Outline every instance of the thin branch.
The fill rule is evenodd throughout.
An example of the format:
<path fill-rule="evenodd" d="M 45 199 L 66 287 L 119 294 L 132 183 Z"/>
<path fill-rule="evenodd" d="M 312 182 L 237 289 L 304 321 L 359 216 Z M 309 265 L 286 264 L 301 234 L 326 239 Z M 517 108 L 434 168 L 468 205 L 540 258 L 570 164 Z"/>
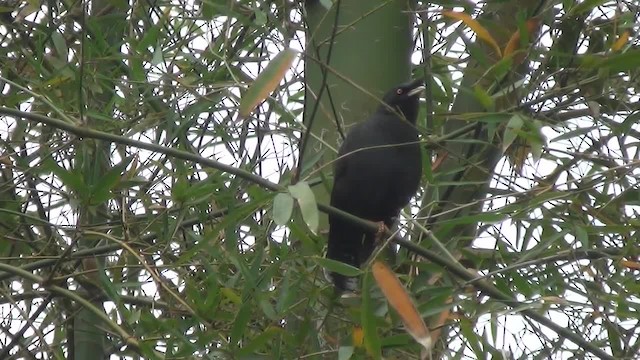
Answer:
<path fill-rule="evenodd" d="M 105 323 L 119 336 L 125 341 L 127 345 L 137 352 L 139 352 L 140 346 L 138 340 L 121 327 L 115 322 L 110 319 L 102 310 L 97 308 L 87 300 L 81 297 L 73 291 L 68 290 L 56 285 L 46 284 L 45 279 L 32 273 L 8 264 L 0 263 L 0 270 L 20 277 L 39 284 L 50 291 L 56 294 L 72 300 L 85 308 L 101 319 Z"/>
<path fill-rule="evenodd" d="M 12 348 L 16 346 L 23 337 L 24 334 L 29 327 L 33 325 L 42 312 L 47 308 L 53 298 L 52 294 L 49 294 L 32 314 L 26 322 L 26 323 L 15 335 L 12 340 L 5 348 L 0 354 L 0 359 L 5 359 L 8 355 Z"/>

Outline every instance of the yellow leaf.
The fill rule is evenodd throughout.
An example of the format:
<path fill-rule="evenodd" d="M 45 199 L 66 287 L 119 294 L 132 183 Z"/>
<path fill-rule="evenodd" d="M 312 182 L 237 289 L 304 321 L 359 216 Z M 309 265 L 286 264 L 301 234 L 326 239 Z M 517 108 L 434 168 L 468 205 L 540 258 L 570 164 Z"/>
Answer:
<path fill-rule="evenodd" d="M 239 115 L 243 118 L 247 116 L 276 88 L 290 67 L 298 52 L 290 48 L 282 51 L 275 57 L 257 77 L 253 83 L 241 98 L 239 109 Z"/>
<path fill-rule="evenodd" d="M 354 326 L 352 334 L 352 338 L 353 346 L 356 348 L 360 348 L 363 346 L 364 342 L 364 332 L 361 326 Z"/>
<path fill-rule="evenodd" d="M 527 160 L 529 153 L 531 153 L 531 148 L 526 140 L 517 141 L 511 145 L 507 153 L 509 160 L 511 164 L 515 169 L 517 173 L 521 175 L 526 160 Z"/>
<path fill-rule="evenodd" d="M 635 261 L 623 260 L 621 260 L 620 263 L 621 265 L 630 269 L 636 270 L 640 270 L 640 263 Z"/>
<path fill-rule="evenodd" d="M 630 36 L 630 32 L 629 30 L 625 30 L 612 45 L 611 48 L 612 51 L 617 51 L 621 50 L 622 47 L 628 43 Z"/>
<path fill-rule="evenodd" d="M 461 12 L 447 11 L 442 12 L 443 15 L 453 19 L 462 21 L 471 29 L 476 33 L 477 37 L 486 42 L 493 47 L 496 53 L 499 57 L 503 57 L 500 48 L 495 40 L 491 35 L 478 21 L 474 19 L 469 15 L 465 13 Z"/>
<path fill-rule="evenodd" d="M 514 53 L 520 47 L 521 35 L 520 30 L 517 30 L 511 37 L 508 42 L 504 49 L 503 53 L 503 57 L 507 57 Z M 525 24 L 526 29 L 529 35 L 529 39 L 531 42 L 531 35 L 536 32 L 538 28 L 540 23 L 540 19 L 534 18 L 530 18 L 532 19 L 527 20 Z M 518 63 L 520 63 L 522 60 L 519 59 Z"/>
<path fill-rule="evenodd" d="M 8 155 L 2 155 L 4 156 L 0 156 L 0 163 L 5 165 L 5 166 L 9 168 L 13 167 L 13 163 L 11 159 Z"/>
<path fill-rule="evenodd" d="M 430 332 L 416 308 L 411 298 L 392 270 L 383 261 L 377 260 L 372 264 L 372 273 L 379 287 L 391 306 L 398 314 L 402 320 L 407 331 L 413 338 L 427 350 L 431 349 L 432 343 Z"/>

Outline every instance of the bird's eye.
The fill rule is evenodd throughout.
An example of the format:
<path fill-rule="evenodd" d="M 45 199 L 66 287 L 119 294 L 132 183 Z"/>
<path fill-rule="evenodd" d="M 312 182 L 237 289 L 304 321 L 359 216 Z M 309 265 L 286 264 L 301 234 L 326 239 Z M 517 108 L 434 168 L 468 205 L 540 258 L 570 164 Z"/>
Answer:
<path fill-rule="evenodd" d="M 396 94 L 398 95 L 402 95 L 403 93 L 403 89 L 399 88 L 396 90 Z"/>

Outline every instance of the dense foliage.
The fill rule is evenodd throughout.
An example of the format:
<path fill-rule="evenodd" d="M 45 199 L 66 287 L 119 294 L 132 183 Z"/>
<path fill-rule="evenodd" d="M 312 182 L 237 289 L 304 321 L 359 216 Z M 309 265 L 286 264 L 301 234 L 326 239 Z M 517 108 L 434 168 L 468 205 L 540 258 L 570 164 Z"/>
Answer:
<path fill-rule="evenodd" d="M 419 358 L 420 348 L 405 331 L 365 270 L 362 299 L 337 302 L 323 275 L 325 241 L 326 222 L 318 214 L 313 193 L 331 188 L 331 179 L 318 172 L 331 166 L 311 153 L 299 156 L 300 143 L 308 130 L 303 124 L 305 61 L 321 61 L 302 54 L 275 71 L 267 66 L 286 48 L 305 50 L 309 37 L 303 1 L 258 2 L 209 0 L 189 2 L 19 2 L 0 6 L 0 268 L 0 358 L 98 358 L 97 351 L 111 358 L 342 358 L 354 357 Z M 437 336 L 438 353 L 449 358 L 635 358 L 640 348 L 640 261 L 637 251 L 640 95 L 639 5 L 632 1 L 539 1 L 530 9 L 523 1 L 451 4 L 447 2 L 416 3 L 413 43 L 414 76 L 430 81 L 419 122 L 427 160 L 421 188 L 401 224 L 405 238 L 442 255 L 450 267 L 401 249 L 395 267 Z M 255 100 L 267 99 L 253 110 L 246 87 L 264 73 Z M 331 14 L 352 1 L 318 1 Z M 333 109 L 321 108 L 317 111 L 336 115 L 345 105 L 336 97 Z M 473 270 L 469 278 L 451 269 L 463 266 Z M 339 27 L 338 33 L 357 27 L 357 21 Z M 337 144 L 327 143 L 323 154 L 333 154 Z M 362 37 L 358 43 L 375 46 L 375 41 Z M 306 96 L 320 93 L 319 89 L 307 89 Z M 371 12 L 356 15 L 364 20 Z"/>

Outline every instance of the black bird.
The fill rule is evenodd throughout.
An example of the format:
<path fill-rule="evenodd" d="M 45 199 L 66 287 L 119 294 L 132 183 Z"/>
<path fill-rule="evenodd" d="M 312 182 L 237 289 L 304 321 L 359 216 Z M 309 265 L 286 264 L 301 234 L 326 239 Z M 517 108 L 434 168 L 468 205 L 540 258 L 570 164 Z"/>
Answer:
<path fill-rule="evenodd" d="M 377 222 L 383 222 L 390 229 L 401 209 L 406 206 L 418 188 L 422 172 L 422 161 L 417 129 L 415 125 L 419 109 L 419 95 L 425 88 L 422 81 L 417 80 L 394 87 L 383 98 L 383 102 L 369 118 L 353 127 L 347 135 L 338 153 L 334 171 L 334 181 L 330 204 L 335 207 L 362 218 Z M 359 268 L 370 256 L 375 246 L 376 233 L 364 231 L 359 227 L 336 216 L 329 215 L 329 231 L 327 257 Z M 328 277 L 339 292 L 356 290 L 358 280 L 334 273 L 328 273 Z"/>

